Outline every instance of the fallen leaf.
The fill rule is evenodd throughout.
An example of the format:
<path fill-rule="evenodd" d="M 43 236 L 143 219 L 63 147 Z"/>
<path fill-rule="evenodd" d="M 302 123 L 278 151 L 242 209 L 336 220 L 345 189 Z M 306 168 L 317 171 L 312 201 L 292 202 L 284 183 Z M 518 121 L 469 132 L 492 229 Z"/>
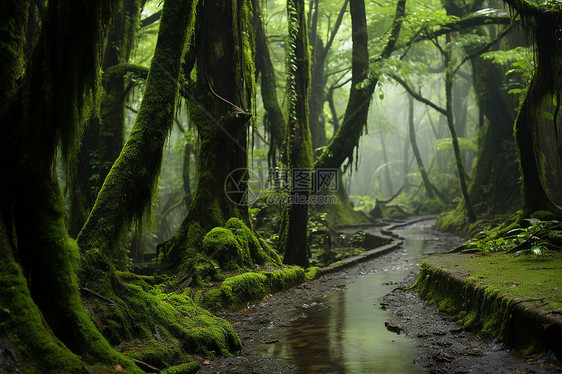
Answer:
<path fill-rule="evenodd" d="M 205 365 L 209 365 L 212 363 L 208 360 L 205 360 L 201 363 Z"/>
<path fill-rule="evenodd" d="M 117 364 L 113 366 L 113 368 L 115 371 L 122 372 L 124 370 L 122 366 L 119 364 Z"/>

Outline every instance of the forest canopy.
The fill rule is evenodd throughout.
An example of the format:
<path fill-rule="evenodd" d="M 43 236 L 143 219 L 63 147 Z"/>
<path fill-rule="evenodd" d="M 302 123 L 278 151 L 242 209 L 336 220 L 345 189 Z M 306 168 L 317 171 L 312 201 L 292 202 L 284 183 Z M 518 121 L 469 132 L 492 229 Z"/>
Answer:
<path fill-rule="evenodd" d="M 236 307 L 314 278 L 318 270 L 368 248 L 370 238 L 361 233 L 345 238 L 337 227 L 380 224 L 384 220 L 419 215 L 438 215 L 438 228 L 468 235 L 501 224 L 529 219 L 552 220 L 562 217 L 562 141 L 560 134 L 562 9 L 559 1 L 505 0 L 423 0 L 419 1 L 313 0 L 9 0 L 0 4 L 0 75 L 0 158 L 5 163 L 0 172 L 0 348 L 12 357 L 0 363 L 0 372 L 78 373 L 127 372 L 191 372 L 198 369 L 194 354 L 210 358 L 240 350 L 241 342 L 231 325 L 211 312 Z"/>

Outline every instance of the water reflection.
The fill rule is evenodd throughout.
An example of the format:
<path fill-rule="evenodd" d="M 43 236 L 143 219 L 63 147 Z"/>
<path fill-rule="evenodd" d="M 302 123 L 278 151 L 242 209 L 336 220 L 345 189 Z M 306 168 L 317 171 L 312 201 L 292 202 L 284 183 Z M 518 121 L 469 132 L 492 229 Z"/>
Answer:
<path fill-rule="evenodd" d="M 425 252 L 453 247 L 454 238 L 445 238 L 432 230 L 430 223 L 423 223 L 406 229 L 400 230 L 399 234 L 406 238 L 401 259 L 387 268 L 371 274 L 347 280 L 345 289 L 332 293 L 316 305 L 302 308 L 298 311 L 300 317 L 293 321 L 284 339 L 270 347 L 270 356 L 287 359 L 297 365 L 297 373 L 423 373 L 422 369 L 412 363 L 417 354 L 416 341 L 407 337 L 390 332 L 385 327 L 387 313 L 381 309 L 377 300 L 392 290 L 395 284 L 418 266 Z"/>

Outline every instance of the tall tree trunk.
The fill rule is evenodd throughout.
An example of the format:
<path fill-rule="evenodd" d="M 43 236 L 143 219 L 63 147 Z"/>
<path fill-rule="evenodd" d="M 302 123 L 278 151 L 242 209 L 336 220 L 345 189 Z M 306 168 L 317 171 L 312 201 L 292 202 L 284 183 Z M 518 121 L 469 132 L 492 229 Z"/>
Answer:
<path fill-rule="evenodd" d="M 409 135 L 410 143 L 412 147 L 417 164 L 422 178 L 423 184 L 430 199 L 433 199 L 435 196 L 434 192 L 433 187 L 430 181 L 424 166 L 422 158 L 417 145 L 415 129 L 414 124 L 414 98 L 411 96 L 409 96 L 409 118 L 408 116 L 409 131 L 408 129 Z"/>
<path fill-rule="evenodd" d="M 446 106 L 446 111 L 447 123 L 451 135 L 458 174 L 465 207 L 469 221 L 470 222 L 476 222 L 476 217 L 471 202 L 466 181 L 466 173 L 463 164 L 455 126 L 453 110 L 453 102 L 452 93 L 454 72 L 451 65 L 452 57 L 452 52 L 448 50 L 444 52 L 445 76 Z M 450 43 L 450 36 L 447 34 L 447 42 Z"/>
<path fill-rule="evenodd" d="M 8 94 L 11 98 L 2 111 L 0 121 L 0 156 L 10 167 L 0 170 L 0 194 L 2 201 L 0 213 L 0 251 L 2 256 L 0 298 L 11 311 L 3 316 L 3 326 L 15 328 L 8 337 L 13 345 L 20 347 L 27 360 L 37 364 L 37 371 L 74 373 L 85 370 L 82 361 L 98 362 L 110 367 L 118 363 L 126 368 L 134 366 L 132 362 L 113 350 L 96 328 L 81 302 L 76 274 L 78 251 L 76 244 L 68 235 L 64 221 L 64 201 L 52 172 L 54 155 L 60 143 L 67 165 L 75 150 L 80 126 L 86 121 L 95 97 L 101 63 L 99 58 L 103 42 L 101 26 L 106 24 L 115 10 L 114 1 L 84 2 L 54 0 L 50 2 L 36 47 L 22 79 L 5 83 L 14 90 Z"/>
<path fill-rule="evenodd" d="M 172 126 L 177 98 L 181 63 L 187 39 L 191 36 L 196 1 L 180 0 L 165 0 L 164 7 L 155 51 L 151 65 L 142 102 L 134 125 L 123 150 L 111 169 L 102 187 L 88 220 L 78 238 L 78 243 L 83 253 L 96 248 L 109 258 L 113 258 L 123 265 L 126 255 L 118 245 L 133 219 L 141 220 L 150 207 L 160 170 L 164 144 Z"/>
<path fill-rule="evenodd" d="M 318 33 L 319 2 L 316 0 L 314 4 L 315 11 L 312 14 L 313 19 L 310 23 L 309 40 L 312 47 L 311 54 L 311 85 L 309 99 L 309 124 L 313 151 L 326 144 L 325 120 L 323 114 L 324 104 L 326 100 L 326 96 L 325 89 L 327 81 L 324 71 L 326 59 L 329 53 L 335 37 L 340 29 L 344 15 L 348 5 L 349 0 L 345 0 L 335 21 L 328 40 L 325 45 Z"/>
<path fill-rule="evenodd" d="M 285 143 L 285 137 L 286 125 L 283 113 L 278 101 L 277 92 L 277 85 L 274 68 L 270 58 L 270 54 L 259 5 L 259 0 L 252 0 L 253 10 L 253 22 L 255 33 L 256 55 L 256 73 L 260 74 L 261 82 L 261 91 L 263 103 L 267 114 L 267 122 L 268 128 L 266 128 L 270 135 L 270 141 L 268 155 L 268 163 L 269 167 L 277 167 L 277 159 L 283 151 L 282 147 Z"/>
<path fill-rule="evenodd" d="M 252 20 L 248 0 L 206 0 L 203 7 L 198 13 L 201 24 L 196 41 L 197 61 L 197 82 L 184 93 L 188 100 L 190 119 L 197 128 L 200 145 L 197 166 L 197 185 L 189 211 L 178 229 L 172 237 L 158 246 L 161 268 L 178 268 L 181 273 L 192 271 L 193 260 L 198 254 L 204 235 L 217 226 L 223 226 L 232 217 L 240 219 L 251 228 L 248 210 L 248 171 L 247 167 L 248 125 L 254 111 L 255 79 L 253 66 L 248 65 L 248 61 L 254 61 L 253 35 L 249 32 Z"/>
<path fill-rule="evenodd" d="M 540 150 L 540 142 L 538 125 L 545 94 L 537 82 L 537 78 L 535 75 L 532 79 L 521 107 L 515 123 L 515 137 L 517 145 L 520 167 L 523 191 L 523 208 L 524 214 L 530 214 L 533 212 L 543 210 L 550 211 L 558 215 L 562 214 L 562 210 L 552 201 L 547 192 L 542 181 L 543 175 L 537 154 Z"/>
<path fill-rule="evenodd" d="M 75 238 L 79 233 L 88 217 L 107 174 L 123 148 L 124 108 L 124 102 L 132 84 L 125 88 L 125 74 L 129 72 L 140 78 L 146 78 L 147 69 L 140 66 L 127 65 L 131 52 L 133 48 L 141 10 L 141 0 L 124 0 L 121 6 L 112 20 L 107 37 L 104 50 L 102 68 L 103 72 L 102 85 L 103 89 L 100 106 L 100 116 L 92 115 L 82 140 L 82 144 L 76 157 L 76 170 L 69 179 L 70 199 L 70 209 L 68 226 L 70 235 Z"/>
<path fill-rule="evenodd" d="M 519 184 L 520 175 L 517 169 L 517 158 L 516 149 L 513 139 L 513 127 L 516 117 L 517 97 L 508 94 L 503 87 L 507 84 L 504 69 L 480 57 L 476 57 L 471 60 L 475 92 L 480 113 L 484 117 L 479 130 L 479 144 L 476 162 L 474 166 L 471 182 L 469 188 L 469 194 L 477 214 L 514 212 L 521 207 L 521 188 Z M 500 149 L 501 156 L 497 154 Z"/>
<path fill-rule="evenodd" d="M 312 151 L 310 135 L 308 124 L 308 102 L 310 91 L 310 59 L 304 0 L 288 0 L 287 5 L 287 10 L 289 34 L 287 57 L 289 116 L 287 142 L 288 148 L 287 153 L 288 165 L 291 170 L 291 189 L 288 204 L 284 213 L 280 234 L 280 245 L 284 255 L 283 261 L 288 264 L 293 264 L 309 267 L 307 234 L 308 212 L 308 201 L 312 188 Z"/>

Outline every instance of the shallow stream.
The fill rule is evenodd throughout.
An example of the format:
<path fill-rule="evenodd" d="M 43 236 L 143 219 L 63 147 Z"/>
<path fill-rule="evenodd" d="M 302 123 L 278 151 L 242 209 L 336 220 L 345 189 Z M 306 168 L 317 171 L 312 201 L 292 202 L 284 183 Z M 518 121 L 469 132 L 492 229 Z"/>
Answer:
<path fill-rule="evenodd" d="M 515 352 L 497 342 L 481 340 L 477 335 L 460 329 L 452 318 L 439 313 L 434 306 L 426 305 L 414 292 L 402 291 L 399 287 L 408 287 L 415 281 L 421 260 L 430 252 L 440 252 L 454 248 L 460 242 L 457 237 L 436 231 L 431 220 L 409 224 L 392 232 L 404 238 L 404 244 L 399 248 L 382 256 L 276 294 L 236 312 L 220 314 L 231 322 L 242 340 L 242 349 L 232 357 L 223 357 L 210 361 L 201 357 L 201 372 L 205 374 L 226 373 L 378 373 L 408 374 L 428 372 L 433 374 L 490 373 L 561 373 L 560 364 L 547 355 L 541 358 L 522 358 Z M 408 336 L 396 334 L 388 329 L 404 331 Z"/>
<path fill-rule="evenodd" d="M 412 362 L 417 355 L 417 343 L 414 339 L 389 331 L 385 326 L 388 316 L 377 300 L 394 289 L 396 284 L 411 272 L 416 270 L 427 252 L 439 252 L 453 248 L 457 243 L 456 237 L 439 233 L 432 228 L 433 221 L 424 221 L 401 229 L 392 230 L 404 239 L 399 259 L 390 263 L 388 267 L 374 268 L 361 275 L 343 279 L 339 290 L 330 293 L 325 297 L 310 304 L 306 304 L 292 312 L 298 317 L 293 320 L 280 341 L 271 345 L 268 354 L 272 357 L 290 360 L 295 364 L 297 373 L 420 373 L 425 372 Z"/>

